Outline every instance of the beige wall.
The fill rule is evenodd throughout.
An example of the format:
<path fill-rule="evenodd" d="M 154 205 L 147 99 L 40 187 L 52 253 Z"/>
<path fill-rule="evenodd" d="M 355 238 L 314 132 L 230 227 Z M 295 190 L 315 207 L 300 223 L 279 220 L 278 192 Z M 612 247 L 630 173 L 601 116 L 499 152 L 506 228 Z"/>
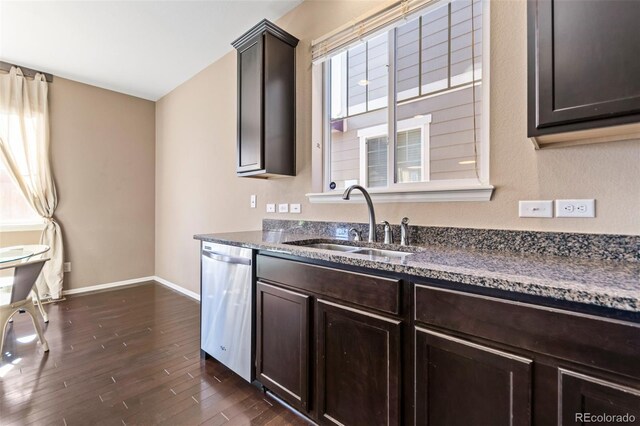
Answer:
<path fill-rule="evenodd" d="M 53 171 L 59 199 L 56 215 L 62 227 L 65 246 L 65 261 L 72 261 L 72 272 L 65 274 L 64 290 L 154 275 L 154 214 L 155 103 L 148 101 L 56 77 L 50 87 L 50 116 Z M 38 242 L 39 232 L 8 232 L 1 235 L 3 245 Z"/>
<path fill-rule="evenodd" d="M 154 275 L 154 253 L 155 143 L 155 106 L 153 102 L 63 79 L 56 79 L 50 87 L 51 134 L 53 167 L 59 196 L 57 216 L 61 223 L 66 245 L 65 259 L 72 262 L 72 272 L 66 275 L 64 288 L 69 289 Z"/>
<path fill-rule="evenodd" d="M 159 101 L 156 110 L 156 275 L 197 292 L 199 279 L 198 243 L 191 236 L 196 233 L 259 229 L 263 217 L 298 219 L 367 221 L 366 210 L 363 205 L 314 205 L 307 203 L 304 194 L 311 189 L 310 111 L 311 107 L 310 41 L 370 9 L 376 2 L 352 1 L 306 1 L 277 22 L 302 40 L 297 49 L 298 175 L 294 178 L 265 181 L 236 177 L 234 168 L 236 124 L 236 55 L 231 52 Z M 376 207 L 378 218 L 397 223 L 406 214 L 414 224 L 484 228 L 604 233 L 640 234 L 640 166 L 640 141 L 630 141 L 535 152 L 526 137 L 526 6 L 524 1 L 493 1 L 491 14 L 491 181 L 497 188 L 492 202 L 401 204 L 380 204 Z M 520 219 L 517 213 L 518 200 L 553 199 L 558 198 L 597 198 L 597 219 Z M 266 202 L 302 203 L 302 214 L 265 214 Z M 258 194 L 258 209 L 249 209 L 249 194 Z"/>
<path fill-rule="evenodd" d="M 38 244 L 40 240 L 41 231 L 5 231 L 0 233 L 0 247 L 5 247 L 17 245 L 30 244 Z"/>

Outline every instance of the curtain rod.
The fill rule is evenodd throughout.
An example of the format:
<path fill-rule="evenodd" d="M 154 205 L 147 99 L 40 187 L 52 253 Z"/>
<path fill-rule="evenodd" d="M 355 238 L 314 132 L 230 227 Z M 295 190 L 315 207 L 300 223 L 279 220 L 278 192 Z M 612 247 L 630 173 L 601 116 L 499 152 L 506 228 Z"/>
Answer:
<path fill-rule="evenodd" d="M 53 75 L 49 73 L 46 73 L 32 69 L 9 63 L 0 60 L 0 70 L 4 71 L 9 72 L 13 66 L 17 67 L 21 69 L 25 77 L 35 77 L 36 74 L 39 73 L 43 74 L 47 82 L 53 82 Z"/>

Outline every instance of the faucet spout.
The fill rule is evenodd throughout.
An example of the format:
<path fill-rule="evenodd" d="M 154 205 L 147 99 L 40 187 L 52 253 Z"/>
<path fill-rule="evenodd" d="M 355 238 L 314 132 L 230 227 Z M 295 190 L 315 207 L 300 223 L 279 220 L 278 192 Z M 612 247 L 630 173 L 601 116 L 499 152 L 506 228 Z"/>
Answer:
<path fill-rule="evenodd" d="M 373 203 L 369 194 L 365 188 L 359 185 L 352 185 L 345 190 L 342 197 L 345 200 L 350 200 L 351 193 L 354 189 L 358 189 L 362 193 L 364 197 L 368 207 L 369 217 L 369 231 L 368 242 L 377 242 L 375 213 L 374 210 Z"/>

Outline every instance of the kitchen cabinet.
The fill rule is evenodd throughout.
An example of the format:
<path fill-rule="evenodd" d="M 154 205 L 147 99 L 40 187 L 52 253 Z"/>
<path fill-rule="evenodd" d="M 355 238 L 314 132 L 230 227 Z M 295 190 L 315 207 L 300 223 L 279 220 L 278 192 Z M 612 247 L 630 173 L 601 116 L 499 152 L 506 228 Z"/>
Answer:
<path fill-rule="evenodd" d="M 459 290 L 460 284 L 365 269 L 310 260 L 263 251 L 257 256 L 258 300 L 257 365 L 258 381 L 320 425 L 466 425 L 471 424 L 516 425 L 579 424 L 577 414 L 631 415 L 640 420 L 640 324 Z"/>
<path fill-rule="evenodd" d="M 476 424 L 507 425 L 530 425 L 532 420 L 532 360 L 527 358 L 488 346 L 475 343 L 426 328 L 415 327 L 416 353 L 415 389 L 416 425 L 467 425 Z"/>
<path fill-rule="evenodd" d="M 619 416 L 623 421 L 608 420 L 599 423 L 635 423 L 634 419 L 640 422 L 640 390 L 627 387 L 622 385 L 574 371 L 560 368 L 559 373 L 558 389 L 560 409 L 558 423 L 564 425 L 581 424 L 585 422 L 584 416 L 588 413 L 595 416 L 605 414 L 612 417 Z M 581 414 L 583 418 L 578 418 L 575 414 Z"/>
<path fill-rule="evenodd" d="M 416 344 L 416 424 L 470 424 L 469 419 L 480 419 L 476 424 L 508 424 L 509 412 L 513 413 L 513 424 L 583 424 L 576 421 L 576 414 L 586 413 L 614 415 L 628 413 L 634 416 L 640 406 L 640 324 L 603 318 L 420 284 L 414 284 Z M 459 411 L 446 411 L 454 406 L 459 407 Z"/>
<path fill-rule="evenodd" d="M 619 0 L 608 1 L 528 0 L 528 136 L 533 138 L 539 147 L 552 144 L 556 146 L 573 144 L 638 138 L 640 134 L 640 65 L 640 33 L 637 29 L 637 24 L 640 20 L 640 2 Z"/>
<path fill-rule="evenodd" d="M 237 49 L 238 85 L 237 128 L 237 155 L 236 170 L 238 176 L 245 176 L 266 178 L 286 175 L 294 176 L 296 172 L 295 163 L 295 48 L 299 40 L 267 20 L 263 20 L 231 44 Z"/>
<path fill-rule="evenodd" d="M 404 312 L 400 307 L 401 280 L 314 265 L 258 254 L 257 269 L 258 284 L 257 339 L 257 378 L 265 387 L 296 407 L 303 407 L 307 415 L 321 424 L 334 425 L 402 425 L 401 385 L 403 381 L 401 365 L 403 320 L 399 314 Z M 307 375 L 307 358 L 299 358 L 305 352 L 306 336 L 311 336 L 309 352 L 312 364 L 316 366 L 314 374 Z M 313 382 L 309 405 L 303 405 L 301 385 Z M 314 311 L 315 323 L 307 323 L 308 314 Z"/>
<path fill-rule="evenodd" d="M 257 288 L 256 316 L 257 320 L 256 341 L 256 372 L 259 380 L 265 385 L 273 389 L 283 399 L 293 406 L 302 411 L 307 411 L 309 404 L 310 370 L 309 345 L 310 321 L 310 296 L 288 290 L 258 281 Z"/>
<path fill-rule="evenodd" d="M 401 425 L 400 388 L 401 321 L 377 315 L 320 299 L 316 304 L 317 349 L 318 365 L 316 390 L 318 401 L 318 416 L 321 424 L 340 425 Z"/>

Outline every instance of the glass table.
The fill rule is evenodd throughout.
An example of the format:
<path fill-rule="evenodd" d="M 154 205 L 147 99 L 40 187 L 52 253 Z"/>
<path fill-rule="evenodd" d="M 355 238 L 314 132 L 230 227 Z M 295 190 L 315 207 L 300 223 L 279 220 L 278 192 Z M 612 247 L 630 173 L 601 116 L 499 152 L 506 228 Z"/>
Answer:
<path fill-rule="evenodd" d="M 49 246 L 43 245 L 22 245 L 18 246 L 15 246 L 0 248 L 0 269 L 7 265 L 4 264 L 22 261 L 28 261 L 31 257 L 40 255 L 45 253 L 50 250 Z"/>

